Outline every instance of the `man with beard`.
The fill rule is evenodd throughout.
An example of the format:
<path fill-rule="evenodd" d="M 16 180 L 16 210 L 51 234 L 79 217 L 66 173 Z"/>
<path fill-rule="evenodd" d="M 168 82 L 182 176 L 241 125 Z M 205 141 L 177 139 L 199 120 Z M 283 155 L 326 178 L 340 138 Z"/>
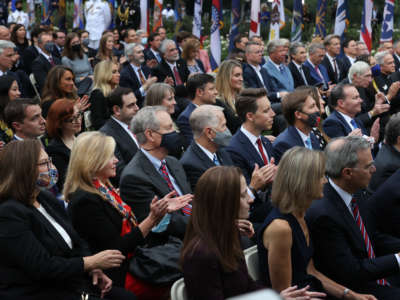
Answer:
<path fill-rule="evenodd" d="M 125 55 L 127 58 L 129 63 L 125 65 L 121 71 L 120 76 L 120 86 L 123 87 L 131 88 L 134 92 L 139 107 L 142 107 L 146 93 L 150 86 L 157 81 L 157 77 L 150 76 L 150 70 L 147 66 L 143 64 L 145 60 L 143 50 L 143 45 L 135 43 L 130 43 L 125 46 Z"/>

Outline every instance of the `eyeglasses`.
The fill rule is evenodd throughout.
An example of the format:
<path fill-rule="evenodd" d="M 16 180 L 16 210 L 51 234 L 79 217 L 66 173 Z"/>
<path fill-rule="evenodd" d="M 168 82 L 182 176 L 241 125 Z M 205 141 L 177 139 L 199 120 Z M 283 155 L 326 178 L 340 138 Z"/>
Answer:
<path fill-rule="evenodd" d="M 43 161 L 38 163 L 37 165 L 40 166 L 44 166 L 46 165 L 49 170 L 53 164 L 52 162 L 52 158 L 50 157 L 49 156 L 48 160 Z"/>
<path fill-rule="evenodd" d="M 64 120 L 64 122 L 71 123 L 76 123 L 82 119 L 83 113 L 81 112 L 77 114 L 72 116 L 73 117 L 67 118 L 69 119 Z"/>

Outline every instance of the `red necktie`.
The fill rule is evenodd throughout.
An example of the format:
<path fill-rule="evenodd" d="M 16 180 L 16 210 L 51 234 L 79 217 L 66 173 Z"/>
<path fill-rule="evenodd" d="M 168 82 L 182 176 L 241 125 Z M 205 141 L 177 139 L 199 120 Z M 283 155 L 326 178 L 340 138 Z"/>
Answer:
<path fill-rule="evenodd" d="M 170 179 L 168 171 L 166 167 L 166 162 L 164 161 L 162 161 L 160 169 L 161 173 L 163 177 L 167 183 L 168 187 L 170 191 L 174 191 L 175 189 Z M 191 204 L 187 204 L 183 209 L 182 207 L 182 212 L 186 215 L 191 215 L 191 211 L 192 207 Z"/>
<path fill-rule="evenodd" d="M 372 259 L 376 257 L 375 256 L 372 245 L 364 225 L 361 216 L 359 212 L 358 204 L 357 204 L 355 199 L 354 198 L 351 200 L 351 204 L 353 215 L 353 216 L 360 230 L 363 237 L 367 252 L 368 252 L 368 258 Z M 387 286 L 390 284 L 384 279 L 380 279 L 376 282 L 380 285 Z"/>
<path fill-rule="evenodd" d="M 51 55 L 49 58 L 50 65 L 51 64 L 53 67 L 55 65 L 54 61 Z"/>
<path fill-rule="evenodd" d="M 268 160 L 264 152 L 261 140 L 259 137 L 256 142 L 258 146 L 258 148 L 264 162 L 264 165 L 267 165 L 268 164 Z"/>
<path fill-rule="evenodd" d="M 173 68 L 174 78 L 175 76 L 175 81 L 176 85 L 182 85 L 183 83 L 180 76 L 178 71 L 175 65 Z"/>

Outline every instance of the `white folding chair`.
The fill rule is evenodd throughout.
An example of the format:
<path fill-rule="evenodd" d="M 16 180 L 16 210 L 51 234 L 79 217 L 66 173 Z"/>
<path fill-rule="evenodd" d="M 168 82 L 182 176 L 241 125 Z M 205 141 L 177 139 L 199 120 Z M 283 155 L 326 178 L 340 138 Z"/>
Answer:
<path fill-rule="evenodd" d="M 29 76 L 29 79 L 36 95 L 39 100 L 40 102 L 41 100 L 40 94 L 37 88 L 37 83 L 33 73 L 32 72 Z"/>
<path fill-rule="evenodd" d="M 256 245 L 244 250 L 244 255 L 249 274 L 254 281 L 255 279 L 255 281 L 260 279 L 259 266 L 259 262 L 257 245 Z"/>
<path fill-rule="evenodd" d="M 185 279 L 181 278 L 174 283 L 171 289 L 171 300 L 187 300 L 188 298 L 186 292 L 184 280 Z"/>

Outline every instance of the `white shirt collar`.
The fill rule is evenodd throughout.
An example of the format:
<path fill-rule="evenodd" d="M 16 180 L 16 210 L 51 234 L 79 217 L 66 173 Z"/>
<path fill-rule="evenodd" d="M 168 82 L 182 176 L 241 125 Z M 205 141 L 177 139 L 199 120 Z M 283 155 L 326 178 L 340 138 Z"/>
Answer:
<path fill-rule="evenodd" d="M 294 127 L 297 131 L 302 139 L 304 144 L 306 145 L 306 139 L 307 141 L 310 137 L 310 134 L 308 135 L 305 134 L 300 130 L 296 127 L 294 125 Z"/>
<path fill-rule="evenodd" d="M 347 192 L 345 191 L 337 185 L 335 184 L 331 178 L 328 178 L 329 183 L 330 183 L 335 190 L 339 195 L 344 202 L 347 208 L 350 210 L 350 211 L 352 215 L 351 201 L 353 198 L 353 196 Z"/>
<path fill-rule="evenodd" d="M 346 56 L 349 60 L 351 64 L 355 64 L 354 63 L 356 59 L 346 55 Z"/>
<path fill-rule="evenodd" d="M 252 64 L 248 64 L 257 72 L 260 72 L 261 68 L 261 66 L 260 65 L 256 65 L 256 66 Z"/>
<path fill-rule="evenodd" d="M 110 117 L 121 126 L 131 137 L 139 149 L 140 147 L 140 146 L 134 135 L 129 128 L 129 127 L 126 123 L 122 122 L 113 116 Z"/>
<path fill-rule="evenodd" d="M 292 61 L 297 68 L 299 69 L 303 66 L 300 64 L 301 65 L 298 64 L 293 60 Z"/>
<path fill-rule="evenodd" d="M 311 66 L 315 69 L 316 66 L 310 61 L 312 60 L 307 59 L 307 60 Z"/>
<path fill-rule="evenodd" d="M 352 123 L 351 125 L 351 121 L 354 119 L 349 116 L 343 113 L 338 111 L 339 114 L 341 114 L 350 127 L 354 129 Z"/>
<path fill-rule="evenodd" d="M 326 55 L 332 64 L 333 64 L 333 59 L 336 59 L 336 57 L 334 57 L 330 56 L 327 52 Z"/>
<path fill-rule="evenodd" d="M 250 141 L 253 145 L 257 145 L 257 141 L 259 137 L 260 138 L 259 136 L 255 136 L 244 128 L 243 125 L 242 125 L 240 129 L 242 132 Z"/>
<path fill-rule="evenodd" d="M 169 65 L 172 71 L 175 66 L 176 68 L 176 62 L 175 62 L 172 64 L 166 60 L 165 60 L 168 65 Z"/>
<path fill-rule="evenodd" d="M 22 141 L 23 139 L 24 138 L 20 138 L 18 135 L 14 134 L 14 138 L 17 140 Z"/>
<path fill-rule="evenodd" d="M 269 58 L 268 58 L 271 63 L 276 67 L 279 72 L 280 72 L 280 66 L 282 65 L 278 65 L 275 63 Z"/>
<path fill-rule="evenodd" d="M 41 48 L 38 47 L 39 53 L 41 54 L 49 61 L 50 57 L 51 56 L 45 53 L 44 52 Z"/>
<path fill-rule="evenodd" d="M 211 161 L 214 161 L 214 154 L 216 153 L 212 153 L 207 149 L 203 147 L 203 146 L 196 142 L 197 146 L 199 146 L 200 149 L 209 157 Z"/>

